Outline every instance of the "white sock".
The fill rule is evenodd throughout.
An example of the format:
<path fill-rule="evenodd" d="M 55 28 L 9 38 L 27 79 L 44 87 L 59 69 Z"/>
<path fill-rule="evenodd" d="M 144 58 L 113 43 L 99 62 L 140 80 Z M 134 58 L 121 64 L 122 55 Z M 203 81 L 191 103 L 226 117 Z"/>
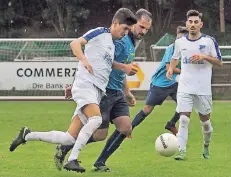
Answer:
<path fill-rule="evenodd" d="M 33 132 L 29 133 L 25 136 L 25 140 L 28 141 L 41 141 L 49 143 L 58 144 L 67 145 L 71 145 L 75 143 L 75 138 L 74 138 L 67 132 L 55 131 L 52 131 L 48 132 Z"/>
<path fill-rule="evenodd" d="M 86 144 L 89 139 L 97 128 L 101 125 L 102 121 L 102 118 L 98 116 L 94 116 L 94 117 L 89 118 L 87 123 L 84 125 L 80 131 L 74 146 L 68 159 L 68 161 L 77 160 L 78 158 L 79 153 L 81 150 Z"/>
<path fill-rule="evenodd" d="M 212 127 L 210 119 L 204 122 L 201 121 L 202 130 L 204 142 L 204 145 L 209 145 L 209 144 L 211 140 L 211 136 L 213 131 L 213 127 Z"/>
<path fill-rule="evenodd" d="M 187 152 L 186 151 L 186 146 L 188 138 L 188 126 L 190 121 L 189 117 L 185 116 L 186 115 L 182 115 L 180 116 L 179 125 L 179 129 L 177 135 L 179 146 L 179 151 Z"/>

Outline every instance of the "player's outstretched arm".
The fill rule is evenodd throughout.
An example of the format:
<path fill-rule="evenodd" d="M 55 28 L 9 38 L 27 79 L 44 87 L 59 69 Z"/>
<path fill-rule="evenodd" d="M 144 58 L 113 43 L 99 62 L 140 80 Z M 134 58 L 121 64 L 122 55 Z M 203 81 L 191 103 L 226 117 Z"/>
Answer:
<path fill-rule="evenodd" d="M 86 45 L 87 44 L 87 40 L 82 37 L 79 38 L 75 40 L 70 43 L 70 46 L 72 50 L 74 55 L 76 56 L 78 60 L 81 60 L 86 69 L 92 74 L 93 74 L 93 70 L 91 66 L 88 62 L 86 57 L 83 52 L 82 47 Z"/>

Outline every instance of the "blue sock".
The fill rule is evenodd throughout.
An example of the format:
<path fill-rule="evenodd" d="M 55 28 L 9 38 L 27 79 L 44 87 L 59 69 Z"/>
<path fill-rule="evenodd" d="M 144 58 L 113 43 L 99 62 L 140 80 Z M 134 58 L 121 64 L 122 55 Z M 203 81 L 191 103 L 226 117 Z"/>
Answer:
<path fill-rule="evenodd" d="M 132 127 L 133 129 L 141 123 L 145 118 L 146 117 L 148 116 L 144 113 L 144 112 L 142 109 L 141 111 L 137 113 L 137 114 L 133 120 L 132 123 Z"/>
<path fill-rule="evenodd" d="M 118 149 L 120 145 L 126 137 L 126 135 L 122 134 L 117 130 L 116 129 L 107 141 L 105 146 L 99 157 L 96 161 L 95 164 L 102 162 L 105 164 L 106 160 L 112 155 L 115 150 L 116 152 L 116 149 Z"/>

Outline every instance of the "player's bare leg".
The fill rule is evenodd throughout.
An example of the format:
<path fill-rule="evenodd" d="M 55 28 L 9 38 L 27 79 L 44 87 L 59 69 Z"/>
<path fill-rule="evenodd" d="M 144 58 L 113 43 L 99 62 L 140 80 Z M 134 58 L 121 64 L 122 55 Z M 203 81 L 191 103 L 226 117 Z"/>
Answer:
<path fill-rule="evenodd" d="M 101 125 L 102 121 L 100 110 L 98 105 L 96 104 L 88 104 L 82 108 L 82 112 L 87 119 L 88 119 L 86 123 L 82 128 L 79 133 L 76 141 L 74 146 L 68 159 L 68 162 L 64 165 L 64 169 L 69 170 L 67 171 L 85 172 L 85 169 L 79 165 L 78 156 L 81 150 L 86 144 L 96 129 Z"/>
<path fill-rule="evenodd" d="M 209 146 L 211 140 L 211 136 L 213 131 L 213 128 L 211 124 L 210 118 L 210 114 L 206 115 L 203 115 L 199 113 L 199 115 L 201 122 L 203 137 L 204 142 L 203 147 L 203 151 L 202 156 L 204 159 L 208 159 L 210 157 Z"/>

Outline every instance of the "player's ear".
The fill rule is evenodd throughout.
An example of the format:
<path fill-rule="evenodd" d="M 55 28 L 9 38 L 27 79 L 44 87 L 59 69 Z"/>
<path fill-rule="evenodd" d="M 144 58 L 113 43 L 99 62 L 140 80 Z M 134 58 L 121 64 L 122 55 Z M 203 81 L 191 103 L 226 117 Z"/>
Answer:
<path fill-rule="evenodd" d="M 188 21 L 186 19 L 185 25 L 188 29 Z"/>
<path fill-rule="evenodd" d="M 202 29 L 203 25 L 203 21 L 201 21 L 201 26 L 200 26 Z"/>

